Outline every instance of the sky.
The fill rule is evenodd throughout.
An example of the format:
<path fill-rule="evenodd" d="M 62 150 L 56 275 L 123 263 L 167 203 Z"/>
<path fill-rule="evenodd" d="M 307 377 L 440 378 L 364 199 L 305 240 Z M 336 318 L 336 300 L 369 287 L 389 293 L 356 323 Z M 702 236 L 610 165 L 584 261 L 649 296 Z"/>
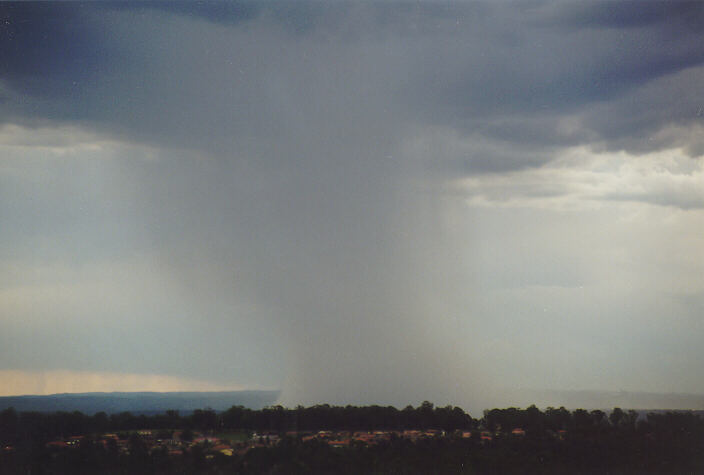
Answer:
<path fill-rule="evenodd" d="M 0 13 L 0 395 L 123 390 L 281 389 L 281 404 L 455 404 L 470 408 L 493 407 L 513 390 L 575 390 L 704 393 L 704 88 L 704 4 L 681 2 L 536 2 L 182 2 L 1 3 Z"/>

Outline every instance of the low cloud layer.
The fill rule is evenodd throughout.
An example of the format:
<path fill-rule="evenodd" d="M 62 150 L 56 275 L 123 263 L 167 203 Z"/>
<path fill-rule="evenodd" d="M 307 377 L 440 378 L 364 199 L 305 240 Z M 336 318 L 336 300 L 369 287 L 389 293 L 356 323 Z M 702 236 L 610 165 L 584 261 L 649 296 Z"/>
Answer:
<path fill-rule="evenodd" d="M 285 404 L 328 402 L 414 404 L 426 399 L 481 407 L 493 403 L 505 387 L 701 391 L 699 312 L 704 304 L 700 254 L 702 224 L 702 94 L 701 5 L 694 3 L 521 3 L 320 5 L 143 3 L 112 4 L 6 4 L 2 6 L 0 97 L 0 276 L 0 369 L 7 371 L 77 371 L 146 374 L 208 382 L 214 386 L 281 387 Z"/>
<path fill-rule="evenodd" d="M 702 160 L 694 160 L 681 149 L 674 149 L 637 156 L 622 152 L 615 153 L 605 152 L 599 153 L 579 148 L 562 150 L 560 157 L 541 167 L 502 173 L 468 176 L 447 185 L 448 193 L 464 194 L 473 206 L 490 206 L 527 207 L 570 210 L 585 209 L 600 209 L 617 206 L 617 202 L 648 204 L 675 208 L 684 210 L 704 208 L 704 173 Z"/>

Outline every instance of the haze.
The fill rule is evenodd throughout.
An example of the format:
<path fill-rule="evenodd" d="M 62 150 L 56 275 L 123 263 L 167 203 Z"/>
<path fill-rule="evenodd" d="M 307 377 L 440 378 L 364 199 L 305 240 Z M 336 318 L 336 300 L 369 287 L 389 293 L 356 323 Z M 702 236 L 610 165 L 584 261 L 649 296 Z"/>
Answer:
<path fill-rule="evenodd" d="M 701 2 L 533 2 L 478 3 L 412 2 L 118 3 L 0 4 L 0 394 L 106 390 L 207 390 L 280 388 L 282 404 L 336 403 L 414 405 L 424 400 L 476 409 L 506 402 L 506 390 L 590 390 L 704 393 L 704 253 L 704 48 L 704 14 Z"/>

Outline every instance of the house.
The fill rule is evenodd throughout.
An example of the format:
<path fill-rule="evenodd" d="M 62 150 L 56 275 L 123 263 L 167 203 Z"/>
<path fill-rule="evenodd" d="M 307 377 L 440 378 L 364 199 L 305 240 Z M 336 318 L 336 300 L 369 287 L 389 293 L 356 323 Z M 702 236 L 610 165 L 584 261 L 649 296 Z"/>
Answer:
<path fill-rule="evenodd" d="M 348 447 L 350 443 L 350 439 L 344 439 L 342 440 L 329 440 L 328 443 L 331 447 L 335 447 L 339 448 Z"/>
<path fill-rule="evenodd" d="M 84 437 L 85 436 L 71 436 L 66 442 L 69 446 L 73 447 L 77 447 L 83 441 Z"/>
<path fill-rule="evenodd" d="M 255 443 L 270 444 L 275 444 L 279 442 L 280 438 L 278 434 L 274 433 L 267 433 L 259 434 L 255 432 L 250 439 Z"/>
<path fill-rule="evenodd" d="M 46 447 L 49 448 L 57 449 L 61 449 L 69 447 L 69 445 L 64 441 L 51 441 L 46 444 Z"/>

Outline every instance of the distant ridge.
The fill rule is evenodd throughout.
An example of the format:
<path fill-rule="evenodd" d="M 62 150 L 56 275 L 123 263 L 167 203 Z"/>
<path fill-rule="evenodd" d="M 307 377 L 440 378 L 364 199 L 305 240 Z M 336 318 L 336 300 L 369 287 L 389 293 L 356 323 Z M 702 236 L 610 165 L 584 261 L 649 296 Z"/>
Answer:
<path fill-rule="evenodd" d="M 48 395 L 0 396 L 0 411 L 12 407 L 19 412 L 28 411 L 46 412 L 65 411 L 77 411 L 91 415 L 98 412 L 105 412 L 109 414 L 124 412 L 131 412 L 135 414 L 147 414 L 158 413 L 173 409 L 187 414 L 196 409 L 212 408 L 217 411 L 225 410 L 235 405 L 239 405 L 253 409 L 259 409 L 275 403 L 281 392 L 274 390 L 245 390 L 243 391 L 209 392 L 128 392 L 96 393 L 69 393 Z"/>
<path fill-rule="evenodd" d="M 130 412 L 134 414 L 151 414 L 162 413 L 168 410 L 177 410 L 184 416 L 197 409 L 211 408 L 217 411 L 222 411 L 239 405 L 253 409 L 258 409 L 275 404 L 281 392 L 277 390 L 245 390 L 240 391 L 206 392 L 153 392 L 69 393 L 46 395 L 0 396 L 0 411 L 12 407 L 19 412 L 34 411 L 38 412 L 77 411 L 90 415 L 100 412 L 111 414 L 122 412 Z M 465 408 L 476 414 L 481 414 L 482 409 L 514 407 L 526 407 L 532 403 L 543 408 L 564 406 L 569 409 L 611 409 L 615 407 L 642 410 L 704 410 L 704 394 L 657 393 L 619 391 L 589 391 L 511 389 L 503 391 L 482 408 L 472 407 L 471 401 Z"/>

